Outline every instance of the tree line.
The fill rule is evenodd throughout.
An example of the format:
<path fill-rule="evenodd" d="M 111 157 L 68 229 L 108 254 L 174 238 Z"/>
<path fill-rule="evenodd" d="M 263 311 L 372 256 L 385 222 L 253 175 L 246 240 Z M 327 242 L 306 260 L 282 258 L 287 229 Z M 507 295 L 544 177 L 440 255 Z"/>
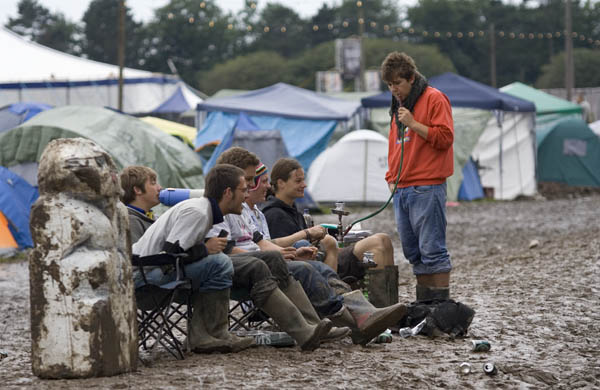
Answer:
<path fill-rule="evenodd" d="M 432 76 L 448 70 L 490 85 L 492 48 L 496 59 L 496 76 L 498 87 L 517 80 L 541 88 L 563 87 L 564 83 L 565 0 L 546 0 L 503 3 L 498 0 L 421 0 L 412 7 L 401 7 L 394 0 L 342 0 L 339 5 L 323 5 L 312 17 L 302 18 L 294 10 L 279 4 L 269 3 L 262 6 L 260 0 L 246 0 L 243 9 L 236 13 L 224 12 L 215 0 L 171 0 L 168 4 L 155 10 L 152 19 L 146 22 L 136 21 L 126 5 L 126 66 L 169 74 L 174 71 L 189 84 L 209 94 L 223 88 L 256 89 L 281 81 L 311 89 L 315 86 L 315 72 L 334 69 L 334 39 L 362 36 L 365 68 L 377 68 L 390 50 L 404 50 L 415 58 L 422 74 Z M 36 0 L 21 0 L 18 5 L 18 14 L 7 21 L 6 27 L 34 41 L 61 51 L 116 65 L 119 0 L 91 0 L 80 22 L 69 21 L 63 14 L 51 12 Z M 575 87 L 600 87 L 600 2 L 573 0 L 572 4 L 575 77 Z"/>

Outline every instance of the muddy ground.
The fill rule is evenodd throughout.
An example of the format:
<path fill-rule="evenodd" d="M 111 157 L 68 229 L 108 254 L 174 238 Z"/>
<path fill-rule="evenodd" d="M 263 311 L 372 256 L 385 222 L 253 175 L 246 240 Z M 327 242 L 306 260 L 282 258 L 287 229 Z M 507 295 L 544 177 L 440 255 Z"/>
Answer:
<path fill-rule="evenodd" d="M 221 389 L 257 388 L 307 388 L 346 389 L 379 388 L 417 389 L 432 388 L 517 388 L 600 388 L 600 195 L 573 199 L 502 202 L 474 202 L 448 208 L 448 245 L 453 259 L 452 296 L 476 309 L 477 313 L 466 340 L 430 339 L 421 336 L 405 339 L 394 336 L 392 344 L 372 344 L 365 347 L 352 345 L 349 339 L 330 344 L 312 353 L 304 353 L 295 348 L 262 347 L 227 355 L 190 355 L 183 361 L 177 361 L 165 353 L 159 354 L 151 367 L 140 366 L 137 372 L 113 377 L 82 380 L 41 380 L 33 376 L 30 369 L 29 292 L 27 264 L 23 261 L 0 264 L 0 350 L 8 355 L 0 361 L 0 388 L 73 389 L 135 388 L 162 389 L 200 388 Z M 403 257 L 392 217 L 392 211 L 388 209 L 374 219 L 363 223 L 363 227 L 388 233 L 393 238 L 396 260 L 400 269 L 400 301 L 410 302 L 414 296 L 414 279 Z M 470 351 L 470 339 L 488 339 L 493 347 L 487 354 Z M 494 362 L 500 371 L 495 377 L 486 376 L 481 370 L 484 362 Z M 459 374 L 458 366 L 462 362 L 471 362 L 474 371 L 468 375 Z M 316 216 L 317 222 L 333 222 L 332 216 Z M 366 215 L 364 209 L 350 216 Z"/>

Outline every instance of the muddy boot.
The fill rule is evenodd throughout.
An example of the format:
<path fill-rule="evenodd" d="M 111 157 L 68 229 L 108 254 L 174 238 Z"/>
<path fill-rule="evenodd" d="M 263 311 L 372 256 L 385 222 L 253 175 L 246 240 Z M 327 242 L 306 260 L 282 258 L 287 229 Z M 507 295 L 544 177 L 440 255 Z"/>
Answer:
<path fill-rule="evenodd" d="M 314 325 L 318 324 L 321 320 L 318 314 L 312 305 L 301 285 L 296 279 L 290 277 L 288 281 L 288 286 L 284 289 L 281 290 L 298 309 L 309 324 Z M 332 327 L 330 331 L 321 339 L 322 343 L 330 342 L 344 338 L 351 334 L 350 328 L 346 327 Z"/>
<path fill-rule="evenodd" d="M 232 351 L 231 343 L 227 340 L 221 340 L 214 337 L 209 334 L 204 324 L 202 312 L 205 309 L 199 293 L 192 294 L 191 302 L 193 307 L 192 316 L 188 324 L 188 331 L 187 344 L 192 351 L 196 353 L 205 353 L 220 352 L 224 353 Z"/>
<path fill-rule="evenodd" d="M 352 330 L 351 336 L 354 344 L 358 344 L 365 345 L 384 331 L 398 322 L 405 314 L 407 310 L 406 305 L 398 304 L 379 309 L 373 306 L 364 296 L 360 290 L 356 290 L 350 293 L 344 294 L 344 303 L 346 310 L 336 317 L 329 317 L 336 326 L 350 326 Z"/>
<path fill-rule="evenodd" d="M 449 292 L 449 287 L 433 287 L 417 284 L 416 287 L 416 302 L 422 302 L 445 301 L 450 299 Z"/>
<path fill-rule="evenodd" d="M 327 319 L 319 321 L 317 325 L 312 325 L 307 322 L 300 311 L 280 289 L 276 287 L 261 308 L 264 311 L 287 333 L 296 341 L 302 350 L 312 351 L 318 348 L 321 340 L 331 329 L 332 323 Z"/>
<path fill-rule="evenodd" d="M 238 352 L 251 346 L 255 340 L 251 337 L 239 337 L 233 334 L 228 331 L 229 322 L 228 321 L 230 289 L 221 290 L 199 293 L 202 298 L 202 304 L 201 313 L 205 328 L 211 336 L 229 345 L 231 352 Z"/>
<path fill-rule="evenodd" d="M 382 269 L 371 269 L 367 271 L 369 283 L 368 284 L 368 294 L 369 300 L 376 308 L 381 308 L 393 305 L 398 303 L 398 270 L 397 266 L 386 266 Z"/>

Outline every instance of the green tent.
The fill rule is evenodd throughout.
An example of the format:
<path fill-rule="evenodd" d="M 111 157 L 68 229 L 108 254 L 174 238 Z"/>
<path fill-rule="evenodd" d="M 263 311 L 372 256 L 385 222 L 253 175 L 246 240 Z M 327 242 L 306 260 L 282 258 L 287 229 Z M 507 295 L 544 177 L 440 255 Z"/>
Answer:
<path fill-rule="evenodd" d="M 565 99 L 562 99 L 518 82 L 515 82 L 500 88 L 500 91 L 534 103 L 536 107 L 536 142 L 539 148 L 540 143 L 556 124 L 566 118 L 582 118 L 582 107 Z"/>
<path fill-rule="evenodd" d="M 103 108 L 87 106 L 66 106 L 46 111 L 17 127 L 0 135 L 0 166 L 13 167 L 33 165 L 37 176 L 37 164 L 46 145 L 53 139 L 82 137 L 94 141 L 111 155 L 119 169 L 132 165 L 144 165 L 153 168 L 158 174 L 160 183 L 166 187 L 204 188 L 201 162 L 195 153 L 182 142 L 151 125 L 131 116 L 122 114 Z"/>
<path fill-rule="evenodd" d="M 587 125 L 582 119 L 565 118 L 551 128 L 538 146 L 538 182 L 559 182 L 574 186 L 587 186 L 600 187 L 600 139 Z"/>

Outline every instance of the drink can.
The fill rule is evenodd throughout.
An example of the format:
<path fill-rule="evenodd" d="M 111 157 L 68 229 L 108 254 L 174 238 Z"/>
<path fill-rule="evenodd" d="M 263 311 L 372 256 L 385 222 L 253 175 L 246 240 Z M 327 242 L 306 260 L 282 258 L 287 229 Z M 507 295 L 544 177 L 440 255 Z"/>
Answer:
<path fill-rule="evenodd" d="M 491 347 L 491 345 L 489 341 L 485 340 L 471 340 L 472 346 L 472 351 L 479 352 L 486 352 L 490 351 Z"/>
<path fill-rule="evenodd" d="M 497 369 L 495 365 L 493 363 L 489 362 L 483 365 L 483 370 L 485 374 L 490 375 L 496 375 L 497 373 Z"/>
<path fill-rule="evenodd" d="M 464 362 L 459 365 L 460 370 L 461 374 L 465 375 L 470 373 L 471 371 L 471 364 L 467 362 Z"/>

